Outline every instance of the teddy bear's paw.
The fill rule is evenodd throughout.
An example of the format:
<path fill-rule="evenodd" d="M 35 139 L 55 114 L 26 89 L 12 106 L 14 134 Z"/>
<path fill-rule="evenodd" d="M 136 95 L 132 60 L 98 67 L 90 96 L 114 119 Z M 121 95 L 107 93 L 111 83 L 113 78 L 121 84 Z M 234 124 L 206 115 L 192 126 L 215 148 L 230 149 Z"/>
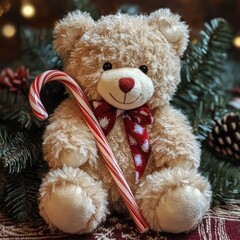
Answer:
<path fill-rule="evenodd" d="M 75 150 L 71 149 L 66 149 L 62 150 L 60 155 L 59 158 L 58 162 L 60 166 L 63 166 L 64 164 L 68 166 L 79 167 L 85 163 L 86 161 L 87 163 L 87 157 L 84 157 L 78 154 Z"/>
<path fill-rule="evenodd" d="M 165 232 L 178 233 L 189 231 L 196 227 L 198 223 L 199 223 L 210 206 L 211 196 L 210 184 L 195 170 L 175 168 L 170 169 L 166 169 L 160 172 L 155 172 L 154 174 L 147 177 L 140 186 L 137 193 L 137 199 L 143 214 L 150 226 L 150 228 L 156 231 L 161 231 Z"/>
<path fill-rule="evenodd" d="M 48 144 L 44 143 L 44 148 L 43 146 L 45 160 L 48 162 L 49 167 L 54 168 L 54 169 L 62 167 L 64 165 L 75 167 L 79 167 L 86 163 L 88 160 L 90 163 L 94 163 L 97 157 L 97 153 L 98 152 L 93 150 L 89 144 L 89 150 L 86 145 L 72 145 L 66 144 L 62 142 L 58 142 L 58 144 L 55 140 Z"/>
<path fill-rule="evenodd" d="M 86 173 L 80 170 L 65 166 L 63 169 L 59 169 L 49 172 L 43 180 L 43 182 L 40 188 L 40 203 L 39 207 L 41 216 L 44 218 L 51 228 L 57 228 L 65 232 L 74 234 L 79 233 L 87 233 L 92 231 L 103 221 L 104 221 L 108 212 L 107 207 L 107 195 L 99 181 L 96 181 Z"/>
<path fill-rule="evenodd" d="M 158 222 L 159 228 L 160 226 L 161 231 L 175 233 L 179 233 L 188 231 L 196 227 L 200 220 L 201 220 L 207 209 L 208 203 L 206 202 L 206 198 L 203 193 L 201 193 L 199 189 L 188 186 L 177 188 L 174 190 L 170 190 L 161 198 L 157 207 L 156 208 L 156 214 Z"/>

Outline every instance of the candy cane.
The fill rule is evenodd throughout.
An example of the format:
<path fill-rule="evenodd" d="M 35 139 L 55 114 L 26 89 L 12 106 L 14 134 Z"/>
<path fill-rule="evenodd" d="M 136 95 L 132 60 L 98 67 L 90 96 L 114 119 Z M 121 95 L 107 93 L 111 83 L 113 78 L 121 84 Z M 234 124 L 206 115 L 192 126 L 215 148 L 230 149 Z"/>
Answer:
<path fill-rule="evenodd" d="M 77 102 L 77 104 L 88 126 L 92 132 L 96 140 L 96 143 L 104 159 L 108 169 L 110 172 L 124 201 L 134 221 L 139 232 L 142 233 L 146 232 L 148 230 L 148 226 L 141 214 L 140 210 L 132 193 L 128 185 L 118 164 L 103 132 L 96 118 L 93 113 L 89 104 L 82 90 L 72 78 L 65 73 L 57 70 L 51 70 L 45 72 L 38 76 L 32 84 L 30 90 L 29 97 L 29 101 L 33 111 L 36 116 L 39 120 L 45 120 L 48 116 L 48 115 L 40 99 L 40 92 L 42 88 L 46 83 L 54 81 L 58 81 L 62 83 L 69 88 Z"/>

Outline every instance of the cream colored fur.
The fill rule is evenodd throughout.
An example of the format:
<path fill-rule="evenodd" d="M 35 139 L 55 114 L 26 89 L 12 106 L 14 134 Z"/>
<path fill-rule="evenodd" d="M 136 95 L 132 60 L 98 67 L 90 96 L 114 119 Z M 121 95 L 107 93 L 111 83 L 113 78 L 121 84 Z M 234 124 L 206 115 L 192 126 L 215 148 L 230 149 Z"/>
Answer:
<path fill-rule="evenodd" d="M 65 71 L 77 81 L 90 101 L 103 98 L 111 104 L 122 109 L 131 109 L 139 106 L 147 102 L 153 114 L 154 122 L 148 126 L 148 130 L 152 152 L 145 171 L 138 184 L 135 183 L 135 171 L 131 153 L 121 117 L 117 118 L 115 125 L 107 137 L 109 142 L 128 183 L 134 194 L 145 218 L 152 230 L 159 231 L 165 231 L 175 233 L 189 231 L 195 227 L 209 208 L 211 199 L 211 192 L 209 182 L 199 174 L 197 169 L 200 161 L 200 147 L 185 116 L 170 106 L 169 101 L 172 97 L 180 80 L 180 57 L 186 48 L 188 40 L 188 29 L 185 23 L 180 21 L 180 16 L 171 13 L 168 9 L 161 9 L 147 16 L 131 16 L 120 14 L 105 16 L 94 22 L 88 14 L 78 11 L 71 13 L 58 24 L 55 29 L 55 48 L 64 61 Z M 126 208 L 98 150 L 93 136 L 84 121 L 74 99 L 69 98 L 60 105 L 52 116 L 44 134 L 43 148 L 44 152 L 44 157 L 52 169 L 43 180 L 40 190 L 40 213 L 49 225 L 70 233 L 83 233 L 90 232 L 104 221 L 109 210 L 126 211 Z M 131 77 L 135 83 L 133 89 L 127 93 L 123 93 L 119 87 L 119 78 Z M 112 69 L 104 71 L 103 66 L 106 61 L 112 63 Z M 137 68 L 145 64 L 149 69 L 146 75 Z M 135 102 L 136 96 L 144 96 Z"/>

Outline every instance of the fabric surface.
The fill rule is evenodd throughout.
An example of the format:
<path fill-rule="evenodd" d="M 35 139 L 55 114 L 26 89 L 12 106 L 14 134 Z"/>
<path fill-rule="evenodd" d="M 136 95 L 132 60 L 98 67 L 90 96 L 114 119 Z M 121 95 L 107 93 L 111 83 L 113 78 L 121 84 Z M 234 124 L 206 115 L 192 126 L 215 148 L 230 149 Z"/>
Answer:
<path fill-rule="evenodd" d="M 28 223 L 14 223 L 10 220 L 6 218 L 1 214 L 0 217 L 0 239 L 8 240 L 13 239 L 18 240 L 60 239 L 70 240 L 74 239 L 91 240 L 99 239 L 100 240 L 117 240 L 121 239 L 136 240 L 207 240 L 240 240 L 240 200 L 234 200 L 226 204 L 219 205 L 211 209 L 205 216 L 203 221 L 199 225 L 197 229 L 188 234 L 164 234 L 166 233 L 158 234 L 151 231 L 146 234 L 141 235 L 136 232 L 134 224 L 130 217 L 117 214 L 116 213 L 109 216 L 107 221 L 96 229 L 92 234 L 81 235 L 70 235 L 62 233 L 58 231 L 50 231 L 47 226 L 43 221 Z"/>

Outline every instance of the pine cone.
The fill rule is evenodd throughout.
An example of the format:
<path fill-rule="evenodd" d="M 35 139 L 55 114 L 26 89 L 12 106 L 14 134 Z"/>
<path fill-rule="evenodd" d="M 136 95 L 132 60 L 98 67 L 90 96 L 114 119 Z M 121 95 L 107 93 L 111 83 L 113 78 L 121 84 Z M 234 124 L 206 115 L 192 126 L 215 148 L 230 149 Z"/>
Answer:
<path fill-rule="evenodd" d="M 3 69 L 0 75 L 0 91 L 4 89 L 9 89 L 10 92 L 13 92 L 17 94 L 22 93 L 27 94 L 30 86 L 29 75 L 29 70 L 27 69 L 23 66 L 20 66 L 15 72 L 10 68 Z"/>
<path fill-rule="evenodd" d="M 217 121 L 215 126 L 214 127 L 212 133 L 209 134 L 208 140 L 208 144 L 218 152 L 235 159 L 240 161 L 240 114 L 236 113 L 227 113 L 222 119 Z"/>

